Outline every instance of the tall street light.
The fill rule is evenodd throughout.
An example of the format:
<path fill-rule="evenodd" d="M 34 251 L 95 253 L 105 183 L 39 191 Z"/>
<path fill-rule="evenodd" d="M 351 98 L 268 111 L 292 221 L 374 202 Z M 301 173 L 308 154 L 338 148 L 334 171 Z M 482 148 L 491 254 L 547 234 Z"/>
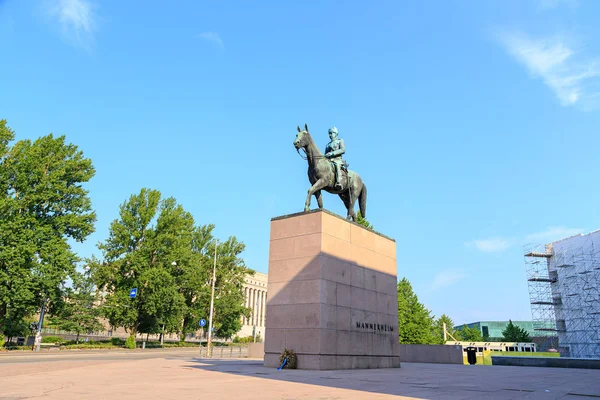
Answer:
<path fill-rule="evenodd" d="M 209 328 L 207 346 L 207 356 L 210 357 L 212 356 L 212 351 L 211 347 L 212 341 L 212 332 L 213 320 L 214 298 L 215 287 L 216 275 L 216 262 L 217 256 L 218 238 L 215 243 L 214 263 L 213 267 L 212 288 L 210 307 L 209 322 Z"/>

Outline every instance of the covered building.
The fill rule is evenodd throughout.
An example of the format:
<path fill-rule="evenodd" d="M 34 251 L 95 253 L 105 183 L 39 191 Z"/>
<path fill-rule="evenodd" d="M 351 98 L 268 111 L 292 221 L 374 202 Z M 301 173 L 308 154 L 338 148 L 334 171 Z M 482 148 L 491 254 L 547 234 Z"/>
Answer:
<path fill-rule="evenodd" d="M 542 332 L 551 332 L 557 336 L 560 353 L 564 357 L 589 358 L 600 358 L 600 230 L 586 234 L 581 234 L 543 245 L 529 246 L 525 249 L 525 261 L 532 313 L 534 324 L 534 330 Z"/>

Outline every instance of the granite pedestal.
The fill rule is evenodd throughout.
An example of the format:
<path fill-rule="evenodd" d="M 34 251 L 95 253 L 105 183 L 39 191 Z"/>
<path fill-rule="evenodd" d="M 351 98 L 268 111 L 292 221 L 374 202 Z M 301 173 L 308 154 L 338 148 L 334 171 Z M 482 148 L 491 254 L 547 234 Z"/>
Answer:
<path fill-rule="evenodd" d="M 398 335 L 396 251 L 395 241 L 324 210 L 272 218 L 271 223 L 265 339 L 265 367 L 278 367 L 280 355 L 286 347 L 298 355 L 298 368 L 322 370 L 339 369 L 400 367 Z"/>

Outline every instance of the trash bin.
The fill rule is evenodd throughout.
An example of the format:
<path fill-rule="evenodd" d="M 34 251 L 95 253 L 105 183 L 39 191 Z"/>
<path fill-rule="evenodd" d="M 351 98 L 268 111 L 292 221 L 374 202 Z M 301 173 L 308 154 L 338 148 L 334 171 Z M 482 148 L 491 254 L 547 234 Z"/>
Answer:
<path fill-rule="evenodd" d="M 467 360 L 470 365 L 472 365 L 476 364 L 477 360 L 476 355 L 477 348 L 475 347 L 467 347 L 466 351 L 467 353 Z"/>

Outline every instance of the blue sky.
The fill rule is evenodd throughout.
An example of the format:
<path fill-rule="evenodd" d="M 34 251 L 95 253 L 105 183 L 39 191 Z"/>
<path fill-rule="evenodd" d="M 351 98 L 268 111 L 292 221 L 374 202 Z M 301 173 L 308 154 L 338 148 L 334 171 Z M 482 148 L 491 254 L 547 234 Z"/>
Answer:
<path fill-rule="evenodd" d="M 0 118 L 6 118 L 19 139 L 62 133 L 92 159 L 98 173 L 88 185 L 98 217 L 96 232 L 75 249 L 83 256 L 98 254 L 95 245 L 107 237 L 109 224 L 117 216 L 119 204 L 145 186 L 175 197 L 201 223 L 216 223 L 218 236 L 235 235 L 248 246 L 244 257 L 249 267 L 267 272 L 270 217 L 301 211 L 308 186 L 305 162 L 298 157 L 292 144 L 298 125 L 307 124 L 322 149 L 328 141 L 327 128 L 336 125 L 347 146 L 346 159 L 369 186 L 368 217 L 378 231 L 397 239 L 398 276 L 409 278 L 420 298 L 436 316 L 446 312 L 457 323 L 497 319 L 530 320 L 522 246 L 529 242 L 540 243 L 600 228 L 598 176 L 600 109 L 600 3 L 589 0 L 448 1 L 402 2 L 393 1 L 213 2 L 179 1 L 174 4 L 138 1 L 60 0 L 0 0 Z M 325 207 L 342 215 L 345 210 L 338 198 L 325 193 Z"/>

